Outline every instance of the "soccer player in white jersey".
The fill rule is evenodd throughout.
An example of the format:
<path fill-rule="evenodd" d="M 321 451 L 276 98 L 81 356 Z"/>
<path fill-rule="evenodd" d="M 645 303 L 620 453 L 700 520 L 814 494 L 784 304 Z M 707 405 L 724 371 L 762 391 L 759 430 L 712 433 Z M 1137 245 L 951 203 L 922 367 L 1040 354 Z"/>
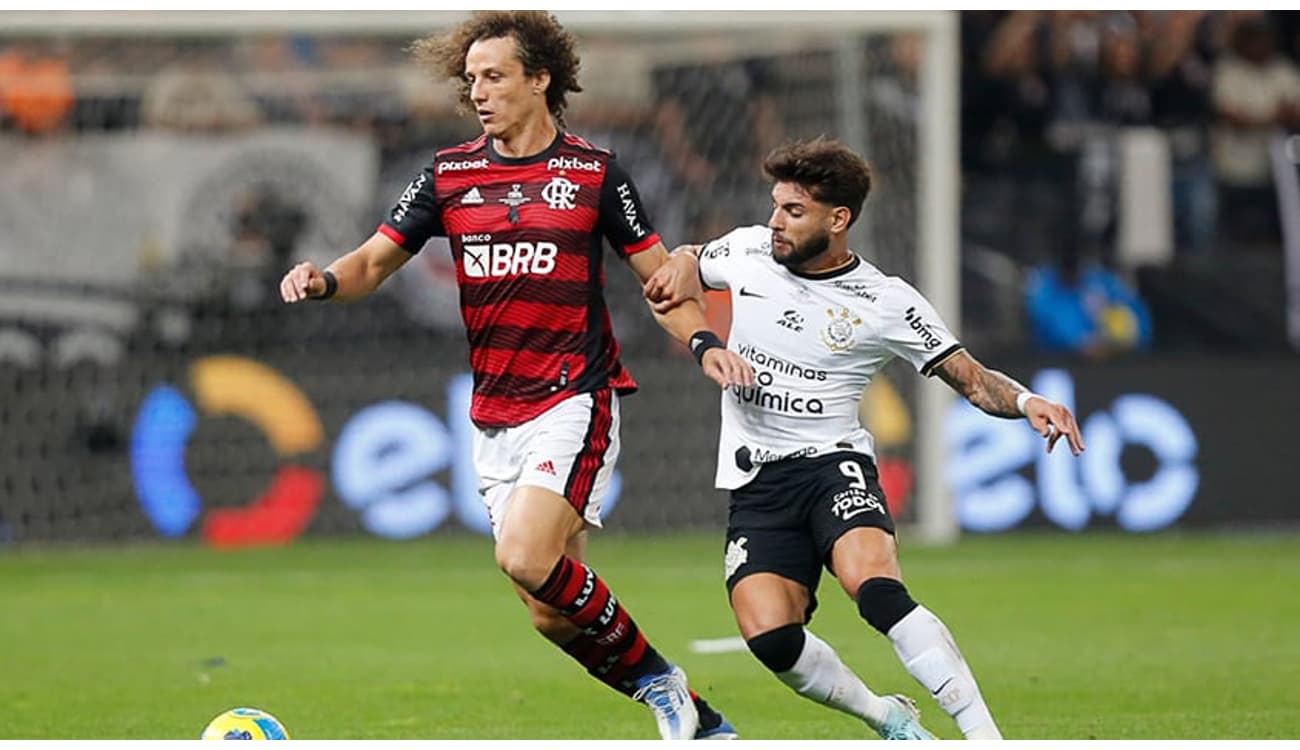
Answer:
<path fill-rule="evenodd" d="M 913 599 L 902 581 L 892 521 L 879 483 L 872 438 L 857 419 L 860 397 L 867 384 L 892 358 L 902 356 L 924 376 L 937 375 L 979 409 L 999 418 L 1026 418 L 1051 450 L 1062 437 L 1076 456 L 1084 449 L 1075 419 L 1066 407 L 1033 394 L 1008 376 L 984 367 L 963 348 L 924 297 L 906 281 L 883 273 L 849 249 L 847 235 L 871 189 L 871 169 L 862 157 L 836 141 L 823 138 L 779 147 L 763 163 L 772 182 L 773 210 L 767 226 L 742 227 L 701 246 L 683 246 L 645 286 L 646 297 L 660 310 L 702 293 L 701 286 L 730 290 L 734 316 L 727 347 L 752 363 L 757 382 L 723 392 L 716 485 L 731 492 L 725 563 L 727 588 L 739 628 L 754 656 L 801 696 L 859 717 L 886 739 L 930 739 L 913 701 L 903 695 L 878 696 L 843 663 L 832 647 L 808 631 L 823 565 L 831 572 L 867 622 L 886 636 L 909 673 L 931 693 L 968 739 L 1000 739 L 1000 732 L 950 631 L 934 613 Z M 722 342 L 699 335 L 690 344 L 697 353 Z"/>

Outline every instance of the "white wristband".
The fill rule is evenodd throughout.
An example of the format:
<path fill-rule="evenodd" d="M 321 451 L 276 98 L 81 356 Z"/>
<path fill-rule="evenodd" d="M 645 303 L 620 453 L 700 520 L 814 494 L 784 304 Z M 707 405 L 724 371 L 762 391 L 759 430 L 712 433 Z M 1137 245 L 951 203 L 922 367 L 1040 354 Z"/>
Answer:
<path fill-rule="evenodd" d="M 1030 398 L 1043 398 L 1041 395 L 1032 392 L 1026 391 L 1018 394 L 1016 401 L 1016 405 L 1018 410 L 1022 415 L 1026 415 L 1025 405 Z"/>

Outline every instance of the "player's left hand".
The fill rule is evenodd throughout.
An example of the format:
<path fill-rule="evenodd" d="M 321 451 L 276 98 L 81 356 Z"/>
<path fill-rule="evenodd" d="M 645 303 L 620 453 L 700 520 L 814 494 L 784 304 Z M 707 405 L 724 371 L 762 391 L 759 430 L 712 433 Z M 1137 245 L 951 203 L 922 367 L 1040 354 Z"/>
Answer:
<path fill-rule="evenodd" d="M 698 259 L 690 252 L 674 252 L 669 258 L 646 282 L 642 292 L 655 313 L 664 314 L 692 298 L 696 300 L 704 307 L 703 291 L 698 274 Z"/>
<path fill-rule="evenodd" d="M 1033 396 L 1025 401 L 1025 414 L 1032 427 L 1047 440 L 1046 451 L 1050 452 L 1061 437 L 1065 436 L 1073 455 L 1077 456 L 1085 450 L 1080 430 L 1072 413 L 1063 405 L 1046 399 L 1040 396 Z"/>
<path fill-rule="evenodd" d="M 734 352 L 724 348 L 715 347 L 707 350 L 702 357 L 701 366 L 706 375 L 724 388 L 735 386 L 751 387 L 754 383 L 754 375 L 752 367 L 747 361 Z"/>

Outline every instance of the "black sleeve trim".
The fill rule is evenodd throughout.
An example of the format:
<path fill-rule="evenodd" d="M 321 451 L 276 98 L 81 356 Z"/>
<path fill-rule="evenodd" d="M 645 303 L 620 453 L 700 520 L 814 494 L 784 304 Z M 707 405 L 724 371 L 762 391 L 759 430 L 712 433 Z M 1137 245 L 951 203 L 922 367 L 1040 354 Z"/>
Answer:
<path fill-rule="evenodd" d="M 426 166 L 406 187 L 391 208 L 378 230 L 405 250 L 413 254 L 418 253 L 431 237 L 448 235 L 442 223 L 442 217 L 435 187 L 436 161 Z"/>
<path fill-rule="evenodd" d="M 956 343 L 951 346 L 930 360 L 921 368 L 920 373 L 924 376 L 929 377 L 933 375 L 936 368 L 944 362 L 960 351 L 965 348 L 961 343 Z"/>
<path fill-rule="evenodd" d="M 598 225 L 600 232 L 620 254 L 633 254 L 649 247 L 660 240 L 632 178 L 619 162 L 611 156 L 606 162 L 606 170 L 599 196 L 599 208 Z M 625 194 L 618 193 L 620 188 L 624 188 Z"/>

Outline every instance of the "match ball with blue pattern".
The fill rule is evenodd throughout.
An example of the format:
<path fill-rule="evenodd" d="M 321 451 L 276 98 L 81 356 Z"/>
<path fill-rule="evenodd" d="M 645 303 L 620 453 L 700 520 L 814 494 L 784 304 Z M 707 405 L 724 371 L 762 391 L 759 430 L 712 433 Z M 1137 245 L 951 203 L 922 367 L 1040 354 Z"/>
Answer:
<path fill-rule="evenodd" d="M 201 740 L 290 740 L 289 733 L 280 721 L 267 712 L 254 708 L 241 707 L 224 712 L 210 722 L 201 735 Z"/>

